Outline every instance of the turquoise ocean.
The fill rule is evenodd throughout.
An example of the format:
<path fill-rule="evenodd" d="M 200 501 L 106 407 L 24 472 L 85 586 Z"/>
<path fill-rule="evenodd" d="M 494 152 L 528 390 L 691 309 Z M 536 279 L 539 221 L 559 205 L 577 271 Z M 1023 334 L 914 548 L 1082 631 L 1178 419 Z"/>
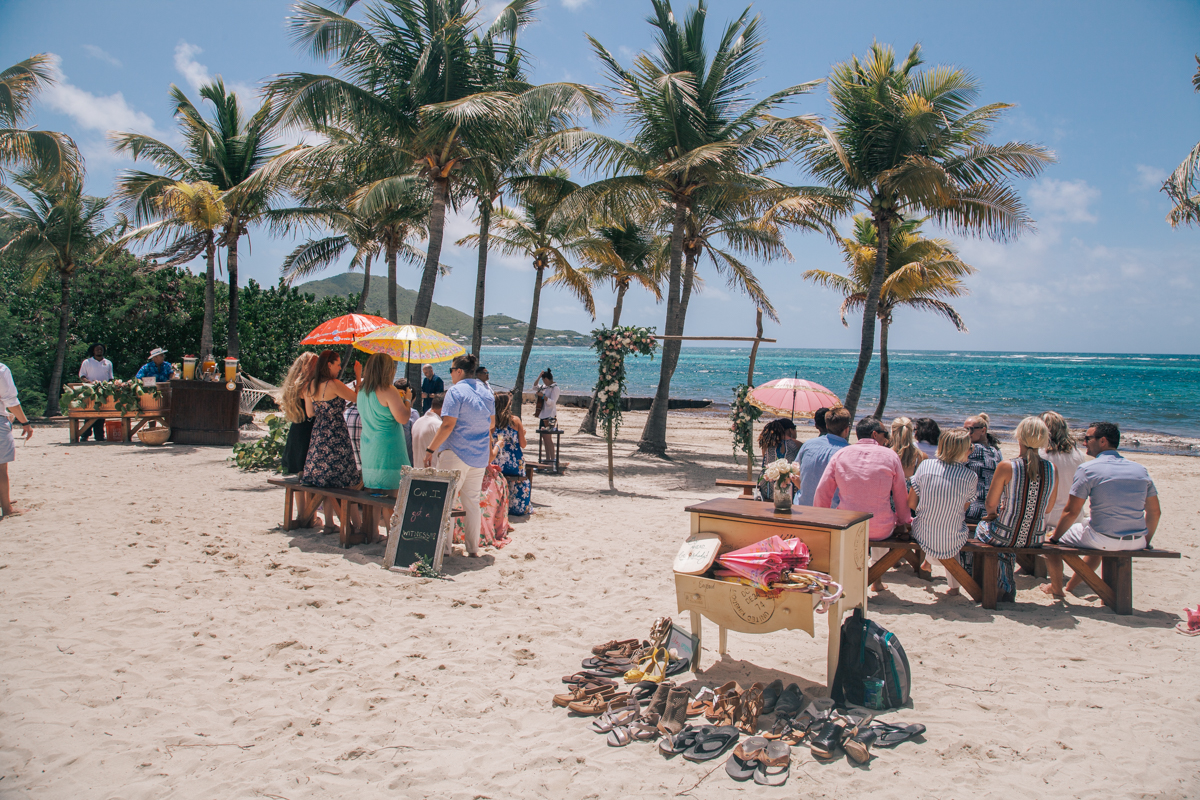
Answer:
<path fill-rule="evenodd" d="M 942 425 L 959 423 L 972 412 L 987 411 L 998 429 L 1011 429 L 1022 417 L 1047 410 L 1059 411 L 1076 427 L 1097 420 L 1113 421 L 1125 431 L 1200 439 L 1200 356 L 1135 354 L 1092 354 L 899 350 L 889 354 L 890 387 L 885 416 L 930 416 Z M 671 385 L 671 397 L 713 400 L 719 411 L 727 408 L 735 385 L 746 381 L 750 348 L 684 348 Z M 857 351 L 843 350 L 761 348 L 756 359 L 755 384 L 793 375 L 817 382 L 842 397 L 856 368 Z M 534 348 L 528 368 L 527 387 L 541 370 L 550 366 L 564 394 L 588 394 L 596 378 L 596 355 L 591 349 L 579 347 Z M 481 356 L 495 387 L 511 387 L 521 355 L 518 347 L 484 347 Z M 657 358 L 631 357 L 626 361 L 630 396 L 653 396 L 661 366 Z M 872 412 L 878 399 L 879 372 L 877 354 L 865 383 L 859 413 Z"/>

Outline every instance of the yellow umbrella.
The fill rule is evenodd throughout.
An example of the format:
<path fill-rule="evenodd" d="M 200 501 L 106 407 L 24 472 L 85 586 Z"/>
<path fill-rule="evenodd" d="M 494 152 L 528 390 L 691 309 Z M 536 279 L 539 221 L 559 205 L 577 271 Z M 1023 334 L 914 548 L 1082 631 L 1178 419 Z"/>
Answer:
<path fill-rule="evenodd" d="M 358 339 L 354 344 L 356 348 L 369 353 L 385 353 L 397 361 L 427 363 L 448 361 L 466 352 L 464 347 L 439 332 L 427 328 L 410 325 L 396 325 L 378 329 Z"/>

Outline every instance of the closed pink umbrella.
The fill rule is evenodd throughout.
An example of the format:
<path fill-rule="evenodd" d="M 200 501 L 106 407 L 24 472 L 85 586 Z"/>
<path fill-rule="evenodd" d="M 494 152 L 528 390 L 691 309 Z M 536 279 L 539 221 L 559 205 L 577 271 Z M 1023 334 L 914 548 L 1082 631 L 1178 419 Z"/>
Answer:
<path fill-rule="evenodd" d="M 795 378 L 782 378 L 770 381 L 754 389 L 750 395 L 750 403 L 763 410 L 780 416 L 812 418 L 817 410 L 823 407 L 832 407 L 841 403 L 840 398 L 826 387 L 811 381 Z"/>

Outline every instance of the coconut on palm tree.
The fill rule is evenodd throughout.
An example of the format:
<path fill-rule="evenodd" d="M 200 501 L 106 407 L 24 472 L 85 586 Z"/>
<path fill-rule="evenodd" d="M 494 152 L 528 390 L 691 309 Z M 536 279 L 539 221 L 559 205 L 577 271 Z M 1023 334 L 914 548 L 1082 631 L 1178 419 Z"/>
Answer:
<path fill-rule="evenodd" d="M 40 179 L 48 183 L 59 182 L 82 173 L 83 163 L 73 140 L 64 133 L 33 130 L 25 127 L 33 101 L 39 92 L 54 81 L 52 56 L 38 53 L 0 72 L 0 185 L 3 185 L 4 170 L 17 168 L 34 171 Z"/>
<path fill-rule="evenodd" d="M 888 364 L 888 337 L 895 309 L 904 307 L 933 312 L 947 319 L 961 332 L 967 332 L 967 327 L 958 312 L 942 298 L 963 296 L 968 293 L 960 278 L 975 272 L 975 268 L 961 260 L 951 242 L 943 238 L 925 238 L 920 230 L 924 220 L 897 220 L 889 241 L 886 274 L 879 296 L 876 312 L 880 327 L 880 393 L 874 416 L 882 418 L 888 398 L 889 375 Z M 840 311 L 842 324 L 848 327 L 847 312 L 865 307 L 873 277 L 879 236 L 871 218 L 865 215 L 855 215 L 853 235 L 842 239 L 842 249 L 850 269 L 848 276 L 823 270 L 809 270 L 802 273 L 805 279 L 839 292 L 844 298 Z"/>
<path fill-rule="evenodd" d="M 161 172 L 156 174 L 138 170 L 124 170 L 118 178 L 115 196 L 136 224 L 145 225 L 164 218 L 170 210 L 159 198 L 178 182 L 214 184 L 228 212 L 216 242 L 225 249 L 229 286 L 229 313 L 226 356 L 236 357 L 239 353 L 238 328 L 238 241 L 278 203 L 287 188 L 281 180 L 250 180 L 278 151 L 275 143 L 278 120 L 270 103 L 265 101 L 252 116 L 246 117 L 237 94 L 227 91 L 220 77 L 200 89 L 200 96 L 212 105 L 212 116 L 207 119 L 178 87 L 172 84 L 170 92 L 183 141 L 182 152 L 150 136 L 120 131 L 109 134 L 115 151 L 152 162 Z"/>
<path fill-rule="evenodd" d="M 864 302 L 860 355 L 843 405 L 854 415 L 872 353 L 880 290 L 887 273 L 887 256 L 892 230 L 902 217 L 923 214 L 962 233 L 1008 241 L 1032 226 L 1025 207 L 1010 181 L 1016 177 L 1034 177 L 1055 158 L 1045 147 L 1022 142 L 988 143 L 992 126 L 1009 104 L 997 103 L 973 108 L 980 86 L 967 71 L 952 66 L 918 70 L 923 61 L 919 44 L 899 64 L 891 47 L 874 42 L 864 61 L 855 57 L 834 67 L 828 81 L 833 113 L 832 125 L 806 134 L 803 161 L 818 179 L 843 193 L 871 216 L 878 238 L 874 268 Z"/>
<path fill-rule="evenodd" d="M 41 174 L 27 171 L 15 175 L 12 182 L 21 192 L 10 186 L 0 186 L 0 224 L 7 228 L 10 237 L 0 250 L 0 255 L 8 256 L 28 272 L 33 284 L 55 277 L 59 280 L 60 293 L 58 341 L 47 394 L 47 416 L 59 415 L 59 399 L 70 324 L 70 290 L 73 279 L 79 270 L 93 266 L 117 233 L 119 225 L 109 226 L 104 217 L 109 199 L 83 195 L 81 179 L 76 174 L 47 184 Z"/>
<path fill-rule="evenodd" d="M 1199 141 L 1167 180 L 1162 188 L 1175 205 L 1168 214 L 1167 220 L 1173 228 L 1182 225 L 1200 224 L 1200 143 Z M 1194 90 L 1200 93 L 1200 56 L 1196 56 L 1197 70 L 1192 80 Z"/>

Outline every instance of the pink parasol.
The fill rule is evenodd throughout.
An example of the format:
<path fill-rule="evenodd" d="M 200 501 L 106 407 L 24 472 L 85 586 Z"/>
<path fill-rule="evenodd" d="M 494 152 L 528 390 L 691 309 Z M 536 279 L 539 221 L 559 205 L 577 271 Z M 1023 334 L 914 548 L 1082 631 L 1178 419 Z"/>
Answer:
<path fill-rule="evenodd" d="M 754 389 L 750 394 L 751 404 L 765 411 L 781 416 L 788 416 L 793 419 L 797 416 L 811 418 L 819 408 L 840 405 L 840 399 L 829 389 L 819 384 L 806 380 L 795 378 L 782 378 L 770 381 Z"/>
<path fill-rule="evenodd" d="M 390 321 L 378 316 L 351 313 L 324 322 L 308 334 L 299 344 L 306 345 L 327 345 L 352 344 L 362 337 L 379 329 L 393 325 Z"/>
<path fill-rule="evenodd" d="M 771 583 L 778 581 L 784 571 L 804 569 L 810 561 L 810 552 L 801 539 L 791 539 L 785 540 L 778 536 L 773 536 L 747 547 L 724 554 L 718 558 L 717 562 L 735 575 L 749 579 L 756 588 L 768 591 Z"/>

